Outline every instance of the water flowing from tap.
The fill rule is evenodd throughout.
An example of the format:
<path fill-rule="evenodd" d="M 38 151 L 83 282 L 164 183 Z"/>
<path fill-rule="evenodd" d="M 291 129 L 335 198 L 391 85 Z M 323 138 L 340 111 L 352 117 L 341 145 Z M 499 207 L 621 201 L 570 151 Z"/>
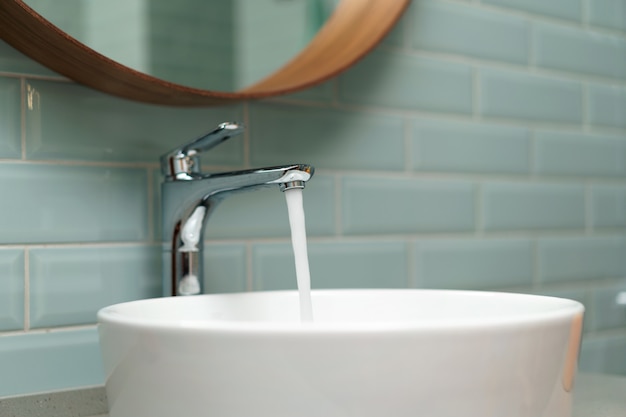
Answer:
<path fill-rule="evenodd" d="M 311 296 L 310 271 L 309 267 L 306 235 L 305 218 L 303 204 L 302 188 L 289 188 L 284 191 L 287 203 L 295 262 L 297 284 L 299 292 L 300 310 L 301 321 L 305 322 L 309 322 L 313 320 L 313 316 Z"/>

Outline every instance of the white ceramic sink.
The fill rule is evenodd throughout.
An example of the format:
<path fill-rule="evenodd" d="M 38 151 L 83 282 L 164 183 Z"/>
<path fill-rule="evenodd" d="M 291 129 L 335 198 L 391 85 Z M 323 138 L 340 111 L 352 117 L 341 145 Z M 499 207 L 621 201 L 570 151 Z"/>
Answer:
<path fill-rule="evenodd" d="M 143 300 L 106 307 L 98 313 L 110 417 L 460 417 L 570 417 L 571 395 L 582 325 L 583 305 L 571 300 L 518 294 L 427 290 L 330 290 L 313 292 L 314 323 L 300 323 L 297 292 L 262 292 L 239 294 L 222 294 Z"/>

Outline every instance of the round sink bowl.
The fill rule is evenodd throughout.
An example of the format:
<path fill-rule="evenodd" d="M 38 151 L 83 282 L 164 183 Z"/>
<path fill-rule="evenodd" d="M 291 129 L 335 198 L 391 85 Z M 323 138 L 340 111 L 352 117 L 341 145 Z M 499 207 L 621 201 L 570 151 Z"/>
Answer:
<path fill-rule="evenodd" d="M 261 292 L 152 299 L 119 304 L 102 309 L 98 315 L 110 417 L 374 417 L 388 416 L 395 417 L 570 417 L 572 388 L 581 336 L 583 306 L 577 301 L 521 294 L 438 290 L 325 290 L 312 292 L 315 321 L 300 323 L 297 291 Z"/>

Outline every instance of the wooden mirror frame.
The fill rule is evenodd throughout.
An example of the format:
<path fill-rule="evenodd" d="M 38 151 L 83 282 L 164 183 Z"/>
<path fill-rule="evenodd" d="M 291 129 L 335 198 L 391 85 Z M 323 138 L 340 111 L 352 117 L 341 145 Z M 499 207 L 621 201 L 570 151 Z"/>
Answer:
<path fill-rule="evenodd" d="M 50 69 L 79 83 L 103 92 L 127 99 L 156 104 L 175 106 L 205 106 L 230 104 L 241 101 L 287 94 L 313 86 L 336 76 L 368 53 L 390 30 L 408 6 L 411 0 L 342 0 L 326 23 L 304 50 L 278 70 L 255 84 L 235 92 L 225 92 L 199 89 L 169 82 L 129 68 L 95 51 L 76 40 L 52 24 L 20 0 L 0 0 L 0 37 L 16 49 Z"/>

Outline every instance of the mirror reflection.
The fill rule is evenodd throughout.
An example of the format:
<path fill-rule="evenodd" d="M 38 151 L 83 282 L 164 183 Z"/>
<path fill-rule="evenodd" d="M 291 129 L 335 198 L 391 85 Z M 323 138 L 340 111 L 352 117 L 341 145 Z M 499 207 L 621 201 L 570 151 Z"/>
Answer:
<path fill-rule="evenodd" d="M 24 0 L 27 4 L 49 21 L 71 36 L 98 52 L 128 67 L 170 82 L 208 90 L 235 91 L 252 84 L 277 70 L 306 46 L 331 14 L 339 0 L 82 0 Z"/>

